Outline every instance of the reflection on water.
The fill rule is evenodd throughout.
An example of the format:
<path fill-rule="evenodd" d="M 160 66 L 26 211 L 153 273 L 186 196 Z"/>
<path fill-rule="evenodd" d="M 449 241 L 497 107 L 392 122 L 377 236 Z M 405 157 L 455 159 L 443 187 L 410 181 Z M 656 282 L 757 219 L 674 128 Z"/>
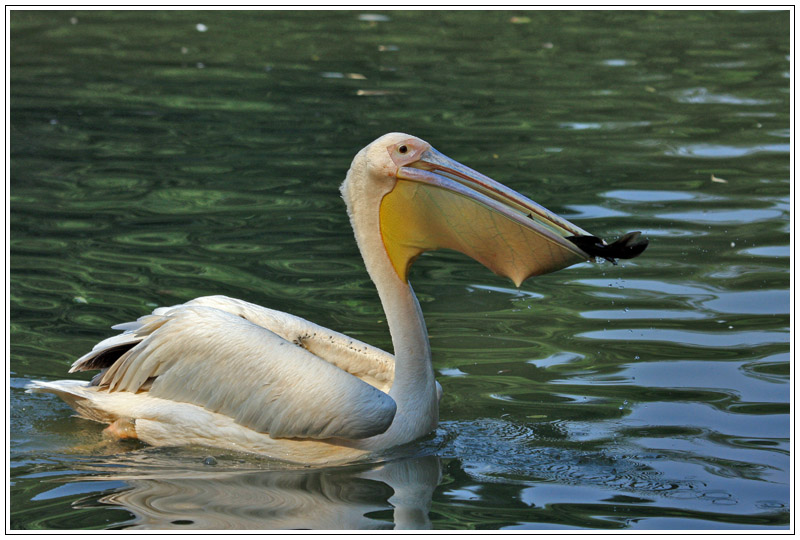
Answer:
<path fill-rule="evenodd" d="M 683 11 L 403 12 L 15 12 L 11 13 L 10 128 L 10 520 L 13 529 L 259 527 L 696 529 L 787 528 L 790 497 L 790 311 L 789 12 Z M 509 185 L 588 230 L 609 238 L 640 229 L 652 242 L 644 256 L 618 265 L 588 263 L 528 281 L 518 290 L 457 253 L 439 252 L 420 257 L 410 276 L 426 317 L 438 379 L 444 388 L 440 428 L 431 437 L 371 462 L 334 469 L 291 468 L 251 456 L 103 441 L 99 426 L 78 418 L 59 400 L 22 392 L 29 379 L 63 379 L 71 362 L 110 333 L 109 326 L 204 294 L 226 294 L 295 314 L 386 349 L 391 345 L 376 293 L 363 268 L 337 188 L 356 150 L 384 132 L 399 130 L 422 136 L 448 155 Z"/>
<path fill-rule="evenodd" d="M 118 529 L 306 529 L 329 530 L 376 529 L 429 529 L 434 515 L 442 528 L 462 528 L 458 513 L 479 514 L 487 527 L 536 523 L 544 527 L 637 528 L 657 514 L 666 528 L 705 528 L 726 512 L 725 507 L 753 506 L 759 513 L 734 520 L 736 528 L 756 527 L 772 523 L 767 511 L 784 510 L 786 505 L 758 488 L 759 483 L 780 480 L 780 471 L 737 461 L 724 444 L 705 449 L 720 453 L 715 463 L 728 480 L 710 484 L 697 475 L 687 476 L 670 465 L 684 460 L 683 454 L 708 443 L 677 438 L 669 447 L 647 452 L 624 444 L 596 445 L 599 436 L 615 437 L 612 430 L 594 423 L 521 424 L 492 419 L 474 421 L 444 423 L 437 436 L 417 445 L 418 457 L 388 457 L 383 461 L 330 468 L 307 468 L 233 454 L 216 454 L 207 449 L 117 449 L 117 454 L 78 458 L 73 471 L 19 474 L 19 479 L 37 479 L 41 485 L 32 501 L 69 501 L 74 512 L 102 509 L 115 512 L 106 526 Z M 680 433 L 665 425 L 656 431 L 633 427 L 628 434 L 630 441 L 659 440 L 659 433 Z M 573 441 L 572 447 L 551 444 L 555 441 Z M 42 525 L 53 526 L 58 520 L 50 516 Z M 395 450 L 395 454 L 409 453 L 408 448 Z"/>
<path fill-rule="evenodd" d="M 99 474 L 78 478 L 94 492 L 111 491 L 97 498 L 75 503 L 77 509 L 85 504 L 121 507 L 136 517 L 118 526 L 130 529 L 297 529 L 347 530 L 356 529 L 428 529 L 431 525 L 428 515 L 433 491 L 438 486 L 441 474 L 439 458 L 431 456 L 387 462 L 376 466 L 354 466 L 315 470 L 255 470 L 247 468 L 227 467 L 225 462 L 212 457 L 204 458 L 206 465 L 193 463 L 154 463 L 151 455 L 145 451 L 141 455 L 131 454 L 92 465 Z"/>

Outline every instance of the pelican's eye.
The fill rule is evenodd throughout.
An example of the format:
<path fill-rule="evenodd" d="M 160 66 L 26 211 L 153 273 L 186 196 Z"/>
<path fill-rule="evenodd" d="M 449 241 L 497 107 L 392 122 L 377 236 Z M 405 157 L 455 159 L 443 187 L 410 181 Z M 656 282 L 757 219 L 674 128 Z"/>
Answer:
<path fill-rule="evenodd" d="M 387 147 L 390 157 L 397 167 L 404 167 L 420 159 L 421 156 L 428 147 L 424 145 L 420 145 L 416 141 L 407 139 Z"/>

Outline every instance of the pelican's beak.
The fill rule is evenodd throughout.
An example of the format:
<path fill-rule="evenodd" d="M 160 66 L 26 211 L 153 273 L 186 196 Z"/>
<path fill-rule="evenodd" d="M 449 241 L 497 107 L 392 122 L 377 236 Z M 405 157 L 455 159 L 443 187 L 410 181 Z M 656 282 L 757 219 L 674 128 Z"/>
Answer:
<path fill-rule="evenodd" d="M 461 252 L 476 260 L 497 274 L 508 277 L 518 286 L 528 277 L 555 271 L 593 258 L 597 251 L 574 239 L 592 238 L 605 247 L 605 243 L 515 191 L 453 160 L 428 146 L 398 163 L 395 187 L 383 197 L 380 208 L 381 233 L 386 250 L 399 277 L 405 281 L 412 263 L 424 251 L 447 248 Z"/>

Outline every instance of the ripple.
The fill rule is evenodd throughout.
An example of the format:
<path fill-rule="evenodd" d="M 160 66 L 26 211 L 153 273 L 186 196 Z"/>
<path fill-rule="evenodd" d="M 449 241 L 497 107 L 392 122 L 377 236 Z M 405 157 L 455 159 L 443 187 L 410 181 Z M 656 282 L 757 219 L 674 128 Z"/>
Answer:
<path fill-rule="evenodd" d="M 657 320 L 661 319 L 690 320 L 704 319 L 708 317 L 702 313 L 696 311 L 680 310 L 630 310 L 626 308 L 622 310 L 602 310 L 581 312 L 581 317 L 588 319 L 613 320 Z"/>
<path fill-rule="evenodd" d="M 96 176 L 98 173 L 95 169 L 90 176 L 84 177 L 80 179 L 80 185 L 92 191 L 93 196 L 103 192 L 113 193 L 138 191 L 144 194 L 151 184 L 146 178 L 124 177 L 108 175 Z"/>
<path fill-rule="evenodd" d="M 743 364 L 740 368 L 744 371 L 751 377 L 773 383 L 780 384 L 786 383 L 790 377 L 790 359 L 788 353 L 781 353 Z"/>
<path fill-rule="evenodd" d="M 659 214 L 655 216 L 659 219 L 689 223 L 737 224 L 740 223 L 748 223 L 777 220 L 783 217 L 784 212 L 776 209 L 739 209 L 737 210 L 706 210 Z"/>
<path fill-rule="evenodd" d="M 256 243 L 236 242 L 222 242 L 220 243 L 209 243 L 203 244 L 203 248 L 209 251 L 227 254 L 263 254 L 275 252 L 281 249 L 277 246 L 269 246 Z"/>
<path fill-rule="evenodd" d="M 657 190 L 615 190 L 601 194 L 603 197 L 635 202 L 667 202 L 697 200 L 713 200 L 718 198 L 707 194 L 686 192 Z"/>
<path fill-rule="evenodd" d="M 567 129 L 578 130 L 601 130 L 616 131 L 640 127 L 646 127 L 651 125 L 651 123 L 646 121 L 637 121 L 635 122 L 564 122 L 559 124 L 559 127 Z"/>
<path fill-rule="evenodd" d="M 389 16 L 382 14 L 372 14 L 367 13 L 358 15 L 358 20 L 362 21 L 375 23 L 382 22 L 390 22 L 391 18 Z"/>
<path fill-rule="evenodd" d="M 176 231 L 161 231 L 149 233 L 133 233 L 115 236 L 113 240 L 122 244 L 138 246 L 185 246 L 190 244 L 187 232 Z"/>
<path fill-rule="evenodd" d="M 73 297 L 83 294 L 82 289 L 75 283 L 69 280 L 56 275 L 50 276 L 36 276 L 31 279 L 17 281 L 17 286 L 21 285 L 31 291 L 36 291 L 39 293 L 47 293 L 51 294 L 57 290 L 61 295 Z M 29 298 L 29 300 L 36 300 L 36 298 Z"/>
<path fill-rule="evenodd" d="M 781 246 L 765 246 L 750 248 L 741 251 L 741 253 L 758 257 L 777 258 L 788 258 L 791 254 L 791 250 L 789 245 L 783 245 Z"/>
<path fill-rule="evenodd" d="M 22 238 L 18 236 L 11 236 L 10 241 L 10 246 L 13 252 L 17 255 L 27 253 L 35 254 L 56 253 L 63 252 L 71 244 L 67 241 L 53 238 L 39 237 L 28 237 Z"/>
<path fill-rule="evenodd" d="M 727 292 L 718 293 L 717 298 L 703 302 L 703 306 L 719 313 L 730 314 L 762 314 L 767 315 L 790 314 L 790 292 L 786 290 L 764 290 L 762 291 Z"/>
<path fill-rule="evenodd" d="M 609 208 L 596 205 L 565 205 L 572 213 L 565 217 L 571 220 L 586 219 L 615 218 L 628 216 L 631 214 Z"/>
<path fill-rule="evenodd" d="M 361 268 L 360 264 L 354 261 L 339 260 L 331 259 L 309 259 L 307 258 L 295 259 L 284 258 L 277 258 L 264 262 L 268 267 L 274 270 L 284 273 L 317 277 L 324 276 L 326 280 L 331 279 L 338 275 L 346 275 L 350 276 L 356 270 Z"/>
<path fill-rule="evenodd" d="M 42 296 L 36 297 L 21 297 L 17 296 L 12 298 L 11 301 L 12 306 L 18 309 L 26 309 L 35 311 L 46 310 L 60 310 L 63 305 L 63 298 L 47 298 Z"/>
<path fill-rule="evenodd" d="M 457 368 L 441 368 L 437 370 L 442 376 L 449 377 L 463 377 L 469 375 Z"/>
<path fill-rule="evenodd" d="M 617 329 L 588 332 L 577 334 L 578 337 L 598 340 L 664 342 L 707 348 L 726 348 L 748 346 L 758 346 L 772 344 L 785 344 L 789 342 L 790 336 L 789 332 L 761 332 L 753 331 L 733 332 L 706 332 L 650 328 L 646 329 Z"/>
<path fill-rule="evenodd" d="M 750 98 L 745 98 L 730 94 L 723 94 L 713 93 L 705 88 L 700 87 L 698 88 L 692 88 L 680 91 L 675 96 L 676 101 L 681 103 L 700 104 L 723 104 L 752 106 L 769 104 L 773 101 Z"/>
<path fill-rule="evenodd" d="M 698 483 L 677 479 L 663 478 L 649 466 L 633 457 L 623 456 L 616 452 L 611 453 L 577 449 L 534 446 L 535 433 L 530 427 L 494 420 L 487 419 L 479 424 L 449 423 L 442 426 L 453 434 L 450 443 L 452 450 L 446 447 L 441 450 L 444 457 L 453 451 L 459 456 L 472 456 L 464 462 L 464 471 L 474 478 L 486 481 L 509 480 L 520 476 L 539 479 L 536 486 L 522 498 L 533 500 L 542 497 L 548 505 L 560 500 L 576 502 L 575 489 L 586 490 L 585 496 L 595 502 L 597 493 L 587 487 L 592 486 L 602 486 L 610 490 L 618 490 L 641 497 L 647 497 L 679 489 L 693 489 Z M 503 455 L 503 460 L 491 460 L 492 455 Z M 555 491 L 568 495 L 565 499 L 555 495 Z"/>
<path fill-rule="evenodd" d="M 119 481 L 90 481 L 88 482 L 72 482 L 67 485 L 62 485 L 39 493 L 30 499 L 33 500 L 47 500 L 88 493 L 94 493 L 99 491 L 123 489 L 127 487 L 126 483 Z"/>
<path fill-rule="evenodd" d="M 260 210 L 265 211 L 271 208 L 296 208 L 305 205 L 301 199 L 273 196 L 268 198 L 262 197 L 252 197 L 246 201 L 246 206 L 238 193 L 209 189 L 165 188 L 150 192 L 141 205 L 153 213 L 170 215 L 191 214 L 212 212 L 221 212 L 227 210 L 241 211 L 243 207 L 257 206 Z"/>
<path fill-rule="evenodd" d="M 715 361 L 710 369 L 707 361 L 673 360 L 665 362 L 657 361 L 636 363 L 625 366 L 619 375 L 642 386 L 650 388 L 660 388 L 687 389 L 692 388 L 719 389 L 722 383 L 728 388 L 736 388 L 735 392 L 728 390 L 738 402 L 789 402 L 789 393 L 776 389 L 774 384 L 752 376 L 753 369 L 745 370 L 741 361 Z"/>
<path fill-rule="evenodd" d="M 681 157 L 716 159 L 726 159 L 743 157 L 763 153 L 784 153 L 788 154 L 790 151 L 790 145 L 786 144 L 770 144 L 750 146 L 713 145 L 711 144 L 696 144 L 681 147 L 665 152 L 666 155 Z"/>
<path fill-rule="evenodd" d="M 500 293 L 517 298 L 522 297 L 526 298 L 539 299 L 544 298 L 544 295 L 530 291 L 528 291 L 521 289 L 514 289 L 503 287 L 478 284 L 472 284 L 467 287 L 467 292 L 473 292 L 473 290 L 480 290 Z"/>
<path fill-rule="evenodd" d="M 690 237 L 695 238 L 709 235 L 710 233 L 706 231 L 697 230 L 681 229 L 662 227 L 656 228 L 642 228 L 642 233 L 644 236 L 658 238 L 666 238 L 670 239 L 675 238 L 681 238 Z"/>
<path fill-rule="evenodd" d="M 72 231 L 89 230 L 96 231 L 108 228 L 108 224 L 99 224 L 93 221 L 87 220 L 61 219 L 54 222 L 55 228 L 63 230 Z"/>
<path fill-rule="evenodd" d="M 696 428 L 701 428 L 711 433 L 720 433 L 732 437 L 746 437 L 755 435 L 767 439 L 780 439 L 786 436 L 786 418 L 781 414 L 734 414 L 707 404 L 688 402 L 660 402 L 654 401 L 642 406 L 634 407 L 624 420 L 625 424 L 633 426 L 657 426 L 661 427 L 690 425 Z"/>
<path fill-rule="evenodd" d="M 540 368 L 548 368 L 554 366 L 572 363 L 582 360 L 586 357 L 577 353 L 563 352 L 559 352 L 545 358 L 528 360 L 527 363 Z"/>
<path fill-rule="evenodd" d="M 632 65 L 636 65 L 636 62 L 632 60 L 628 60 L 619 58 L 615 58 L 611 59 L 602 60 L 600 63 L 607 66 L 616 67 L 620 67 Z"/>
<path fill-rule="evenodd" d="M 617 281 L 604 279 L 581 279 L 571 282 L 598 288 L 618 287 L 619 289 L 641 290 L 672 295 L 682 295 L 686 296 L 714 294 L 714 290 L 709 287 L 696 284 L 689 281 L 677 283 L 673 283 L 668 281 L 630 279 Z"/>

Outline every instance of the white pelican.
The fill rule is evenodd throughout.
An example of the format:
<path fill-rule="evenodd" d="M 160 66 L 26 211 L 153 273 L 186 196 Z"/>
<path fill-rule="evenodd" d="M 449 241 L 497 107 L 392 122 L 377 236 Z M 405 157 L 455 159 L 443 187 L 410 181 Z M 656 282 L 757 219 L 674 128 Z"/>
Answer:
<path fill-rule="evenodd" d="M 379 138 L 356 155 L 340 189 L 365 266 L 378 291 L 392 338 L 394 355 L 289 314 L 223 296 L 202 297 L 177 306 L 159 308 L 135 321 L 113 327 L 124 332 L 101 342 L 72 365 L 70 371 L 101 370 L 92 381 L 32 381 L 28 391 L 56 393 L 84 418 L 110 424 L 106 431 L 117 437 L 134 437 L 155 446 L 205 445 L 258 453 L 291 462 L 318 463 L 348 461 L 369 453 L 413 441 L 436 428 L 441 387 L 435 380 L 428 337 L 421 309 L 408 281 L 410 264 L 424 251 L 447 247 L 464 253 L 519 286 L 528 277 L 550 272 L 596 257 L 627 259 L 642 253 L 648 242 L 632 232 L 610 246 L 522 195 L 442 155 L 421 139 L 393 132 Z"/>

